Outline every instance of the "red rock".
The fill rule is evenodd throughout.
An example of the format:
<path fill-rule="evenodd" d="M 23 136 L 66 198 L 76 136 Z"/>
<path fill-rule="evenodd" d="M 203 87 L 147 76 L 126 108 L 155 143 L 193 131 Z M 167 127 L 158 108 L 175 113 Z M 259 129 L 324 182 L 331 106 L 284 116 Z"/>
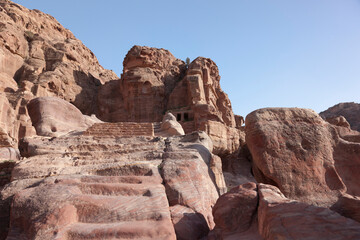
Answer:
<path fill-rule="evenodd" d="M 334 139 L 331 130 L 331 126 L 323 120 L 314 111 L 303 109 L 270 108 L 257 110 L 249 114 L 246 118 L 246 141 L 253 158 L 253 170 L 257 181 L 274 185 L 279 187 L 286 197 L 317 205 L 328 206 L 336 202 L 339 195 L 347 190 L 344 183 L 340 177 L 338 172 L 335 168 L 335 162 L 333 156 L 333 145 Z"/>
<path fill-rule="evenodd" d="M 5 187 L 1 193 L 4 202 L 14 196 L 11 212 L 11 225 L 9 238 L 36 238 L 47 239 L 54 235 L 60 238 L 68 236 L 78 239 L 98 239 L 116 236 L 132 239 L 175 239 L 175 229 L 178 234 L 183 234 L 184 225 L 192 225 L 185 236 L 205 236 L 212 225 L 211 207 L 218 197 L 218 193 L 215 178 L 210 166 L 212 155 L 209 150 L 212 146 L 208 136 L 204 133 L 194 133 L 190 135 L 170 137 L 166 145 L 162 137 L 144 136 L 135 137 L 108 135 L 105 131 L 103 135 L 90 133 L 86 135 L 72 134 L 51 138 L 38 136 L 24 139 L 21 144 L 22 156 L 28 156 L 13 169 L 12 182 Z M 4 220 L 8 216 L 9 212 L 4 211 Z M 171 175 L 173 170 L 181 176 Z M 195 166 L 188 169 L 184 166 Z M 108 123 L 102 123 L 106 127 Z"/>
<path fill-rule="evenodd" d="M 326 208 L 318 207 L 311 205 L 288 199 L 281 193 L 279 189 L 274 186 L 262 184 L 259 184 L 259 206 L 258 211 L 259 227 L 259 231 L 264 239 L 268 240 L 277 239 L 312 239 L 316 240 L 329 239 L 360 239 L 360 224 L 357 222 L 342 216 L 337 213 Z"/>
<path fill-rule="evenodd" d="M 179 205 L 173 205 L 170 209 L 172 219 L 177 237 L 178 240 L 196 239 L 200 239 L 208 234 L 209 228 L 205 219 L 203 215 L 199 213 L 197 213 L 192 209 L 185 206 Z"/>
<path fill-rule="evenodd" d="M 360 120 L 359 122 L 360 116 L 360 104 L 358 103 L 350 102 L 346 102 L 344 103 L 340 103 L 320 113 L 320 116 L 324 118 L 325 119 L 341 116 L 345 117 L 346 119 L 350 124 L 352 129 L 355 130 L 360 131 Z"/>
<path fill-rule="evenodd" d="M 120 81 L 116 81 L 110 82 L 101 87 L 100 94 L 98 98 L 99 104 L 98 116 L 101 120 L 115 122 L 121 121 L 142 122 L 160 122 L 166 109 L 166 100 L 185 68 L 185 62 L 175 58 L 168 50 L 151 48 L 147 47 L 133 46 L 126 56 L 123 63 L 123 73 Z"/>
<path fill-rule="evenodd" d="M 173 114 L 181 125 L 186 133 L 199 130 L 204 131 L 210 136 L 214 143 L 214 154 L 224 154 L 235 151 L 239 148 L 241 131 L 237 127 L 228 97 L 220 88 L 220 78 L 218 69 L 215 63 L 209 59 L 199 57 L 192 62 L 187 69 L 184 62 L 175 58 L 168 50 L 145 47 L 134 46 L 128 53 L 124 61 L 124 71 L 120 80 L 107 82 L 100 90 L 98 97 L 98 115 L 101 120 L 115 122 L 119 121 L 142 122 L 160 122 L 165 112 L 169 112 Z M 239 116 L 237 125 L 241 124 L 241 117 Z"/>
<path fill-rule="evenodd" d="M 197 139 L 197 143 L 186 147 L 181 147 L 181 144 L 176 144 L 180 139 L 180 143 L 185 142 L 185 139 L 189 139 L 188 135 L 182 139 L 170 138 L 169 142 L 166 145 L 165 153 L 163 157 L 164 160 L 161 165 L 161 174 L 163 178 L 170 206 L 180 205 L 185 206 L 200 214 L 205 221 L 204 226 L 200 229 L 212 229 L 214 226 L 213 218 L 211 210 L 219 196 L 217 187 L 215 177 L 210 169 L 210 164 L 212 156 L 209 150 L 201 143 L 204 139 L 203 134 L 193 133 L 191 137 Z"/>
<path fill-rule="evenodd" d="M 33 126 L 35 126 L 38 135 L 43 136 L 58 136 L 61 134 L 65 134 L 71 131 L 83 131 L 92 125 L 97 122 L 102 122 L 95 118 L 91 118 L 82 114 L 75 106 L 59 98 L 53 97 L 42 97 L 31 100 L 27 106 L 28 111 L 32 121 Z"/>
<path fill-rule="evenodd" d="M 214 175 L 215 182 L 218 189 L 219 195 L 220 195 L 224 194 L 227 190 L 227 186 L 225 181 L 224 174 L 222 168 L 222 160 L 219 156 L 212 154 L 212 156 L 210 162 L 210 167 Z"/>
<path fill-rule="evenodd" d="M 161 131 L 160 135 L 163 136 L 185 135 L 183 128 L 182 127 L 177 121 L 174 115 L 170 113 L 166 113 L 168 114 L 165 114 L 161 123 L 160 131 Z"/>
<path fill-rule="evenodd" d="M 339 198 L 338 202 L 331 207 L 331 209 L 335 211 L 348 218 L 350 218 L 360 223 L 360 197 L 353 196 L 348 194 L 344 194 Z"/>
<path fill-rule="evenodd" d="M 230 155 L 226 155 L 226 156 L 222 158 L 223 163 L 223 170 L 224 178 L 226 182 L 226 186 L 230 189 L 239 185 L 250 182 L 256 182 L 256 181 L 252 173 L 251 159 L 251 155 L 245 143 L 238 151 Z"/>
<path fill-rule="evenodd" d="M 8 138 L 8 146 L 16 147 L 19 139 L 36 134 L 27 112 L 26 105 L 32 98 L 46 96 L 56 96 L 72 103 L 84 113 L 89 115 L 95 113 L 97 93 L 100 85 L 110 80 L 119 78 L 112 71 L 106 70 L 101 67 L 93 53 L 88 49 L 68 30 L 63 27 L 52 17 L 37 10 L 31 10 L 10 1 L 1 1 L 0 7 L 0 90 L 6 93 L 6 97 L 12 109 L 12 114 L 8 116 L 8 121 L 13 121 L 2 138 Z M 5 101 L 0 98 L 0 105 Z"/>
<path fill-rule="evenodd" d="M 337 117 L 327 118 L 326 121 L 333 125 L 341 127 L 350 128 L 350 124 L 348 122 L 345 118 L 346 117 L 340 116 Z"/>
<path fill-rule="evenodd" d="M 216 225 L 216 228 L 220 228 L 223 234 L 234 232 L 244 232 L 249 229 L 253 221 L 256 216 L 257 207 L 258 203 L 258 198 L 257 187 L 255 183 L 247 183 L 231 189 L 230 191 L 221 196 L 217 201 L 213 209 L 214 221 Z"/>

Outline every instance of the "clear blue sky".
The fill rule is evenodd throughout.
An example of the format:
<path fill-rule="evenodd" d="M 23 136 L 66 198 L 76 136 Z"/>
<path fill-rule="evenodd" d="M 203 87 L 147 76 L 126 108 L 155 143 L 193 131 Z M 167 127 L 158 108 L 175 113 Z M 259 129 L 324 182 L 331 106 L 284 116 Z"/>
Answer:
<path fill-rule="evenodd" d="M 318 112 L 338 103 L 348 101 L 360 102 L 360 0 L 228 0 L 224 1 L 204 0 L 188 1 L 150 0 L 134 0 L 130 1 L 108 0 L 104 1 L 88 0 L 64 0 L 60 1 L 38 0 L 14 0 L 29 9 L 38 9 L 52 15 L 95 53 L 101 64 L 106 68 L 114 70 L 119 76 L 122 71 L 122 61 L 128 50 L 135 44 L 168 49 L 176 57 L 184 60 L 189 56 L 192 60 L 198 56 L 208 57 L 215 61 L 220 71 L 222 88 L 229 96 L 235 113 L 243 116 L 256 109 L 266 107 L 296 107 L 311 108 Z"/>

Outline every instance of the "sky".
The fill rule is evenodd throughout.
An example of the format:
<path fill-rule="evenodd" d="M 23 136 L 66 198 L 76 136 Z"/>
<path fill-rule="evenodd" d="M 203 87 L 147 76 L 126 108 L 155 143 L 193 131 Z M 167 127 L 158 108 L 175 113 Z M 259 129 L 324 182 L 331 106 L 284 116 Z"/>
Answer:
<path fill-rule="evenodd" d="M 71 30 L 78 39 L 94 52 L 103 67 L 113 70 L 119 77 L 122 71 L 122 60 L 133 45 L 138 45 L 168 49 L 175 57 L 184 60 L 188 57 L 192 60 L 199 56 L 210 58 L 217 64 L 220 72 L 222 89 L 229 95 L 234 113 L 244 116 L 256 109 L 267 107 L 292 107 L 311 108 L 318 113 L 340 102 L 360 102 L 360 0 L 226 0 L 222 1 L 208 0 L 184 0 L 180 1 L 158 0 L 134 0 L 130 1 L 116 0 L 99 1 L 95 0 L 64 0 L 60 1 L 38 0 L 14 0 L 29 9 L 38 9 L 53 16 L 65 27 Z"/>

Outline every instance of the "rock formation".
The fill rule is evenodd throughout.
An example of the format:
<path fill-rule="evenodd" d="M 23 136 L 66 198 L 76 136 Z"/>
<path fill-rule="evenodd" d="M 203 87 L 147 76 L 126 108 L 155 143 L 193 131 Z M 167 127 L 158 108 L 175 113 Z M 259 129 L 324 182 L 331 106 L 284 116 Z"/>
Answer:
<path fill-rule="evenodd" d="M 35 134 L 25 106 L 33 97 L 56 96 L 72 103 L 84 113 L 88 115 L 95 113 L 97 92 L 100 85 L 110 80 L 118 78 L 114 73 L 101 67 L 93 53 L 78 40 L 74 36 L 70 31 L 62 26 L 51 16 L 36 10 L 30 10 L 9 1 L 0 1 L 0 88 L 1 92 L 0 103 L 3 115 L 8 111 L 12 112 L 8 114 L 7 121 L 12 121 L 12 125 L 8 125 L 8 129 L 4 128 L 4 121 L 1 117 L 0 129 L 1 135 L 7 131 L 11 146 L 16 147 L 18 140 L 25 136 L 30 136 Z M 5 110 L 11 106 L 12 110 Z"/>
<path fill-rule="evenodd" d="M 360 163 L 360 143 L 351 141 L 338 133 L 343 127 L 332 125 L 326 122 L 312 110 L 300 109 L 272 108 L 256 110 L 246 117 L 246 138 L 253 160 L 253 171 L 257 181 L 277 186 L 286 197 L 321 206 L 330 206 L 335 203 L 340 195 L 345 192 L 355 195 L 360 195 L 359 186 L 352 182 L 359 177 L 354 173 L 359 171 Z M 350 129 L 342 130 L 351 133 Z"/>
<path fill-rule="evenodd" d="M 359 183 L 360 159 L 360 133 L 356 130 L 359 123 L 357 104 L 339 104 L 321 114 L 325 121 L 312 110 L 281 108 L 259 109 L 249 114 L 243 127 L 244 119 L 233 114 L 228 96 L 221 90 L 219 71 L 215 63 L 208 58 L 198 57 L 188 65 L 174 57 L 168 50 L 137 46 L 130 49 L 123 62 L 124 70 L 120 80 L 113 72 L 102 68 L 93 53 L 52 17 L 37 10 L 29 10 L 8 0 L 1 0 L 0 5 L 0 231 L 0 239 L 60 239 L 69 240 L 92 239 L 138 239 L 223 240 L 322 239 L 360 239 L 360 187 Z"/>
<path fill-rule="evenodd" d="M 96 116 L 91 117 L 84 115 L 73 105 L 59 98 L 53 97 L 39 97 L 31 100 L 27 106 L 28 112 L 32 122 L 32 125 L 36 128 L 37 135 L 42 136 L 51 136 L 53 137 L 73 131 L 84 131 L 95 123 L 102 122 L 95 117 Z"/>
<path fill-rule="evenodd" d="M 345 117 L 346 119 L 350 124 L 352 129 L 355 130 L 360 131 L 360 123 L 359 118 L 360 120 L 360 104 L 358 103 L 350 102 L 346 102 L 344 103 L 340 103 L 320 113 L 320 116 L 324 118 L 325 119 L 341 116 Z"/>
<path fill-rule="evenodd" d="M 121 121 L 140 122 L 160 122 L 165 112 L 171 112 L 180 123 L 186 134 L 197 130 L 206 131 L 214 143 L 214 154 L 225 154 L 234 152 L 239 148 L 242 135 L 239 129 L 242 123 L 240 116 L 235 117 L 232 111 L 230 102 L 227 96 L 220 88 L 220 78 L 218 69 L 215 63 L 209 59 L 200 57 L 196 59 L 187 67 L 184 62 L 175 58 L 168 50 L 145 47 L 134 46 L 125 57 L 123 74 L 120 80 L 108 82 L 101 87 L 98 97 L 98 108 L 97 116 L 104 121 L 117 122 Z"/>
<path fill-rule="evenodd" d="M 216 226 L 208 236 L 208 240 L 225 239 L 223 240 L 238 239 L 244 240 L 247 239 L 257 240 L 292 239 L 296 240 L 305 239 L 358 239 L 360 236 L 360 223 L 349 218 L 342 216 L 338 213 L 327 208 L 312 205 L 286 198 L 278 188 L 272 185 L 251 183 L 247 183 L 235 188 L 220 197 L 213 208 L 214 219 Z M 358 210 L 354 207 L 353 210 Z"/>
<path fill-rule="evenodd" d="M 351 239 L 355 240 L 360 238 L 360 224 L 352 219 L 346 218 L 337 213 L 326 208 L 318 207 L 304 203 L 288 199 L 274 186 L 259 184 L 259 204 L 258 211 L 259 231 L 263 238 L 271 240 L 276 239 Z"/>
<path fill-rule="evenodd" d="M 219 195 L 214 174 L 211 169 L 211 140 L 203 133 L 194 133 L 190 135 L 167 138 L 148 136 L 131 137 L 107 135 L 107 133 L 91 135 L 91 131 L 85 135 L 64 135 L 56 138 L 42 137 L 34 137 L 23 140 L 21 150 L 26 159 L 18 163 L 12 172 L 12 182 L 3 189 L 1 195 L 4 202 L 12 199 L 9 239 L 50 239 L 54 236 L 63 239 L 107 239 L 115 236 L 119 238 L 126 236 L 131 239 L 175 239 L 175 233 L 179 236 L 183 235 L 185 222 L 196 223 L 199 228 L 186 229 L 188 236 L 204 237 L 214 225 L 211 210 Z"/>
<path fill-rule="evenodd" d="M 182 127 L 177 121 L 174 115 L 170 113 L 168 113 L 164 115 L 162 122 L 160 126 L 160 134 L 163 136 L 185 135 L 184 131 Z"/>

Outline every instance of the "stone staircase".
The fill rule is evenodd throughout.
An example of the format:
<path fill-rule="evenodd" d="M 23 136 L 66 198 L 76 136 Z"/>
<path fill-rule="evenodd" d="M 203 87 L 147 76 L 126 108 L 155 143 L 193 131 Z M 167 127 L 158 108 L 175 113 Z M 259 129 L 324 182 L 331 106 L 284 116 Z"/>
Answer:
<path fill-rule="evenodd" d="M 161 130 L 162 132 L 161 127 L 161 122 L 155 122 L 154 124 L 153 122 L 154 135 L 157 136 L 161 135 Z"/>
<path fill-rule="evenodd" d="M 196 121 L 187 121 L 183 122 L 179 122 L 182 126 L 185 133 L 186 134 L 190 133 L 194 131 L 196 131 L 195 122 Z"/>
<path fill-rule="evenodd" d="M 99 136 L 154 136 L 154 131 L 153 124 L 151 123 L 145 123 L 125 122 L 120 122 L 116 123 L 96 123 L 88 129 L 85 131 L 84 135 Z"/>
<path fill-rule="evenodd" d="M 35 239 L 81 240 L 90 239 L 176 239 L 175 233 L 170 214 L 168 201 L 158 168 L 162 161 L 162 156 L 165 145 L 163 139 L 146 136 L 129 137 L 109 136 L 121 124 L 101 124 L 105 127 L 103 136 L 98 136 L 100 132 L 100 126 L 89 129 L 85 135 L 54 138 L 34 138 L 26 144 L 28 158 L 20 163 L 13 171 L 13 180 L 20 181 L 47 177 L 40 185 L 20 192 L 19 201 L 15 200 L 13 204 L 19 206 L 23 205 L 21 194 L 30 194 L 33 201 L 48 205 L 49 209 L 57 209 L 53 212 L 61 212 L 62 216 L 56 216 L 56 220 L 64 218 L 64 223 L 57 222 L 51 230 L 38 231 Z M 23 213 L 17 218 L 33 219 L 37 217 L 41 219 L 52 219 L 52 212 L 40 216 L 36 215 L 39 210 L 35 208 L 28 210 L 29 217 Z M 24 225 L 12 226 L 8 239 L 27 239 L 19 229 L 25 229 Z M 140 130 L 149 134 L 149 124 L 139 124 L 145 127 Z M 25 223 L 23 221 L 15 220 L 19 224 Z M 140 125 L 128 124 L 136 127 Z"/>

